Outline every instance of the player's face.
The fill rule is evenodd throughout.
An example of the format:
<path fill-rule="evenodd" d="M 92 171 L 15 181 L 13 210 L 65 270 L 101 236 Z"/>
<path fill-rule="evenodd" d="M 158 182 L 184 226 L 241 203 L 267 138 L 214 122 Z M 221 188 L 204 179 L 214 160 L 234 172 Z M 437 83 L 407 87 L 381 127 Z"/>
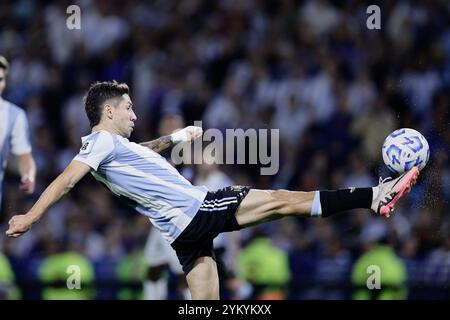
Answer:
<path fill-rule="evenodd" d="M 5 70 L 0 68 L 0 95 L 2 94 L 5 88 L 6 84 L 6 74 Z"/>
<path fill-rule="evenodd" d="M 134 128 L 134 123 L 137 118 L 133 110 L 133 105 L 130 98 L 128 94 L 124 94 L 120 99 L 118 103 L 115 108 L 114 117 L 115 126 L 118 130 L 120 135 L 124 137 L 129 137 Z"/>

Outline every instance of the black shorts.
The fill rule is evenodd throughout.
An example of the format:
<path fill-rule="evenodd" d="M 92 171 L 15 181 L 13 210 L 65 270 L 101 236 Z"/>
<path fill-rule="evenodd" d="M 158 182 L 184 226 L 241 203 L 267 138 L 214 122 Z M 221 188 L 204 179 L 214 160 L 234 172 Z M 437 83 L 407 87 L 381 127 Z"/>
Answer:
<path fill-rule="evenodd" d="M 241 202 L 248 193 L 251 188 L 243 186 L 232 186 L 208 193 L 203 203 L 191 222 L 175 241 L 171 244 L 177 254 L 179 260 L 186 275 L 191 271 L 197 259 L 204 256 L 209 256 L 215 259 L 213 248 L 213 239 L 219 234 L 223 232 L 229 232 L 241 229 L 236 219 L 235 214 Z"/>

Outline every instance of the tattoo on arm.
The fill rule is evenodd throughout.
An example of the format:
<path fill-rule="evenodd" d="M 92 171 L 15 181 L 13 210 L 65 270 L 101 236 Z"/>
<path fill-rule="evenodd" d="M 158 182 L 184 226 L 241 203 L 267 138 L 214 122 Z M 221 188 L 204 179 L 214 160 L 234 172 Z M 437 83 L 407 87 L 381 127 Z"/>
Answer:
<path fill-rule="evenodd" d="M 164 150 L 173 146 L 173 144 L 172 140 L 170 136 L 164 136 L 157 139 L 151 141 L 140 143 L 140 145 L 147 147 L 152 150 L 158 153 L 162 152 Z"/>

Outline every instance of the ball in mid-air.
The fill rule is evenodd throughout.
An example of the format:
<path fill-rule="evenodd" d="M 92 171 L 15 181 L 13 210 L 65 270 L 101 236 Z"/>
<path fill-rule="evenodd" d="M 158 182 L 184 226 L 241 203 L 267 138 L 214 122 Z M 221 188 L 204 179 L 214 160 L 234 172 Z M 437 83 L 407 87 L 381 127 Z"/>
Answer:
<path fill-rule="evenodd" d="M 423 135 L 419 132 L 413 129 L 407 128 L 403 128 L 395 131 L 388 135 L 383 144 L 382 150 L 382 154 L 384 162 L 393 173 L 400 174 L 410 169 L 414 166 L 418 167 L 419 171 L 423 169 L 429 160 L 430 154 L 429 144 Z"/>

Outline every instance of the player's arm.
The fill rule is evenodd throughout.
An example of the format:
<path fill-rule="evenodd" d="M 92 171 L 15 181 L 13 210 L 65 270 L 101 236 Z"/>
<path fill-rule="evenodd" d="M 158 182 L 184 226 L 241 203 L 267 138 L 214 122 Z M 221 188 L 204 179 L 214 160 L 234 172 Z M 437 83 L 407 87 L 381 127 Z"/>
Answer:
<path fill-rule="evenodd" d="M 20 110 L 12 128 L 11 135 L 11 153 L 16 156 L 18 168 L 21 178 L 21 182 L 20 189 L 28 193 L 34 193 L 36 170 L 36 165 L 31 153 L 31 145 L 29 139 L 29 128 L 27 119 L 24 111 Z"/>
<path fill-rule="evenodd" d="M 155 152 L 159 153 L 173 146 L 175 144 L 174 143 L 171 136 L 164 136 L 157 139 L 151 141 L 140 143 L 140 145 L 147 147 Z"/>
<path fill-rule="evenodd" d="M 51 206 L 72 189 L 80 179 L 88 173 L 91 169 L 88 165 L 80 161 L 74 160 L 69 165 L 46 189 L 34 205 L 26 214 L 13 216 L 9 222 L 9 228 L 6 232 L 7 236 L 16 238 L 29 230 L 34 223 L 38 221 L 47 210 Z"/>
<path fill-rule="evenodd" d="M 25 154 L 19 155 L 17 157 L 18 163 L 18 167 L 21 178 L 21 182 L 20 189 L 29 194 L 33 193 L 35 188 L 36 166 L 35 162 L 30 152 Z"/>
<path fill-rule="evenodd" d="M 139 143 L 142 145 L 149 148 L 155 152 L 159 153 L 167 149 L 180 142 L 191 142 L 200 137 L 203 133 L 202 127 L 192 126 L 188 126 L 170 135 L 161 137 L 155 140 L 147 142 Z"/>

